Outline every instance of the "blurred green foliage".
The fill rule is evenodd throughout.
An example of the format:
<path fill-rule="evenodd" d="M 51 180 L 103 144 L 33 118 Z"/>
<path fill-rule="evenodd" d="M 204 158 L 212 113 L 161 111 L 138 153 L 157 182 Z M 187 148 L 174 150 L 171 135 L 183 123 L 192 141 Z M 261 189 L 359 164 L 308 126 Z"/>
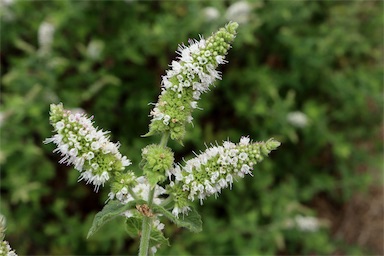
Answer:
<path fill-rule="evenodd" d="M 367 171 L 378 167 L 382 150 L 380 131 L 382 100 L 382 1 L 250 1 L 245 23 L 240 24 L 237 38 L 228 57 L 229 63 L 222 68 L 223 80 L 198 104 L 205 110 L 195 113 L 194 127 L 190 127 L 184 147 L 171 142 L 179 161 L 193 150 L 204 150 L 204 145 L 229 138 L 235 142 L 244 134 L 256 140 L 264 140 L 273 136 L 284 143 L 270 158 L 255 168 L 254 177 L 235 183 L 232 191 L 224 191 L 218 199 L 211 198 L 198 208 L 203 218 L 203 232 L 194 235 L 167 222 L 166 234 L 170 237 L 171 247 L 160 248 L 159 254 L 187 255 L 200 254 L 329 254 L 341 250 L 345 253 L 362 254 L 361 249 L 347 246 L 330 236 L 330 232 L 325 226 L 314 232 L 303 231 L 289 224 L 297 215 L 316 216 L 315 200 L 320 197 L 339 205 L 372 182 Z M 130 240 L 119 220 L 113 221 L 87 241 L 85 237 L 95 213 L 102 209 L 108 188 L 95 195 L 90 186 L 77 182 L 77 172 L 71 168 L 57 164 L 59 156 L 52 153 L 52 145 L 42 145 L 43 139 L 52 135 L 48 121 L 49 104 L 63 102 L 66 107 L 81 108 L 94 115 L 97 126 L 111 131 L 113 141 L 121 141 L 121 151 L 134 162 L 133 170 L 138 171 L 141 148 L 159 138 L 140 138 L 148 131 L 150 102 L 155 102 L 160 91 L 160 80 L 175 54 L 177 45 L 201 34 L 208 36 L 227 22 L 226 10 L 234 1 L 17 1 L 3 0 L 1 12 L 1 152 L 1 213 L 7 217 L 7 239 L 18 254 L 135 254 L 139 242 Z M 38 30 L 44 22 L 54 26 L 53 43 L 46 53 L 42 51 L 38 41 Z M 306 122 L 299 124 L 287 117 L 298 111 L 305 115 Z"/>

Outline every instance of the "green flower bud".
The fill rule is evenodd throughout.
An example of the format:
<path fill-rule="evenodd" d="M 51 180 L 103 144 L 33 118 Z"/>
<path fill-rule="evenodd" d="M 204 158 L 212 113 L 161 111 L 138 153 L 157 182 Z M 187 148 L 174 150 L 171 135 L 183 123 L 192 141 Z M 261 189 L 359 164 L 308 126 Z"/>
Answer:
<path fill-rule="evenodd" d="M 166 178 L 165 174 L 172 166 L 174 161 L 174 157 L 173 153 L 170 148 L 161 146 L 156 144 L 152 144 L 145 147 L 142 151 L 142 160 L 140 164 L 151 186 L 155 185 L 159 182 L 163 182 Z"/>

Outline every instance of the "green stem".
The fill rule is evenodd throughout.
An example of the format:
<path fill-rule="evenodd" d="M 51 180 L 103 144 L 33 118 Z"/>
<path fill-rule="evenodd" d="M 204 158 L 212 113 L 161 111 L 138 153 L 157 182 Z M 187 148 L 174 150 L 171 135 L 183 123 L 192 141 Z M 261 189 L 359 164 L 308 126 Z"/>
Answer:
<path fill-rule="evenodd" d="M 148 254 L 149 246 L 150 236 L 152 225 L 152 220 L 153 218 L 149 216 L 144 216 L 143 221 L 142 227 L 142 231 L 140 243 L 139 256 L 147 256 Z M 155 188 L 154 188 L 149 192 L 148 205 L 148 206 L 150 210 L 153 200 L 153 199 Z"/>
<path fill-rule="evenodd" d="M 170 196 L 167 198 L 160 204 L 161 206 L 166 208 L 168 204 L 169 204 L 175 200 Z"/>
<path fill-rule="evenodd" d="M 152 225 L 153 217 L 149 216 L 144 216 L 143 219 L 141 237 L 140 243 L 139 256 L 147 256 L 148 254 L 149 246 L 150 236 Z M 148 198 L 148 206 L 150 210 L 152 206 L 155 190 L 153 187 L 150 191 Z M 165 132 L 167 133 L 164 133 L 161 139 L 160 144 L 162 147 L 166 147 L 168 140 L 169 136 L 169 132 Z"/>
<path fill-rule="evenodd" d="M 164 132 L 166 133 L 163 133 L 160 143 L 160 146 L 165 147 L 166 147 L 168 140 L 169 136 L 169 132 Z"/>

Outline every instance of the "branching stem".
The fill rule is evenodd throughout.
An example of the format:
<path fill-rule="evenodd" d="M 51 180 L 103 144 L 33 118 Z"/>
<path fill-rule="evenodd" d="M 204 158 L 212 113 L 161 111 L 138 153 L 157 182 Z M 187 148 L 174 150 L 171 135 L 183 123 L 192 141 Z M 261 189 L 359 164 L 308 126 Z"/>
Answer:
<path fill-rule="evenodd" d="M 140 243 L 139 256 L 148 256 L 150 237 L 151 231 L 153 218 L 152 216 L 144 216 L 143 219 L 142 230 Z M 150 192 L 148 196 L 148 205 L 149 209 L 151 209 L 153 202 L 154 195 L 155 191 L 155 187 L 150 190 Z M 168 141 L 169 135 L 168 131 L 167 132 L 163 134 L 161 139 L 160 144 L 162 147 L 166 147 Z"/>

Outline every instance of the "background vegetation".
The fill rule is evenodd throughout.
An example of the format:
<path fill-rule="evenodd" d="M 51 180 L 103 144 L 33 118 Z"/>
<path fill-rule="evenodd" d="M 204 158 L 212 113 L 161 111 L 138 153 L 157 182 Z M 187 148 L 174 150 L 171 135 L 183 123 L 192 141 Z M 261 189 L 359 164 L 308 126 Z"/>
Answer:
<path fill-rule="evenodd" d="M 130 254 L 135 254 L 139 242 L 128 239 L 119 220 L 113 222 L 89 240 L 85 238 L 94 214 L 101 209 L 107 197 L 108 187 L 96 194 L 91 186 L 77 183 L 77 173 L 72 168 L 56 164 L 60 156 L 52 153 L 53 147 L 41 142 L 52 134 L 48 119 L 49 104 L 63 102 L 66 107 L 83 109 L 94 116 L 98 126 L 111 132 L 113 141 L 121 141 L 121 151 L 134 161 L 133 168 L 137 171 L 141 148 L 159 138 L 140 138 L 148 131 L 150 102 L 155 102 L 160 91 L 160 80 L 175 54 L 177 45 L 201 34 L 207 36 L 222 26 L 230 19 L 241 22 L 236 40 L 228 57 L 229 63 L 222 68 L 224 79 L 198 104 L 205 110 L 195 112 L 194 127 L 190 127 L 184 147 L 172 143 L 179 159 L 192 157 L 189 152 L 203 150 L 206 144 L 227 139 L 238 141 L 241 135 L 248 135 L 255 140 L 264 140 L 273 137 L 283 142 L 281 147 L 255 169 L 254 175 L 236 183 L 232 190 L 223 192 L 219 198 L 207 200 L 199 209 L 203 219 L 203 232 L 195 234 L 168 224 L 166 230 L 172 245 L 160 249 L 159 254 L 188 255 L 217 254 L 355 254 L 378 253 L 380 248 L 358 246 L 345 240 L 343 234 L 335 236 L 335 223 L 330 216 L 340 216 L 346 204 L 358 193 L 368 193 L 368 188 L 381 180 L 383 86 L 382 1 L 249 1 L 233 6 L 234 1 L 21 1 L 1 0 L 1 152 L 1 213 L 6 216 L 8 225 L 6 238 L 19 255 Z M 313 216 L 318 228 L 302 227 L 296 220 Z M 327 214 L 327 209 L 333 209 L 333 215 Z M 241 4 L 248 7 L 241 11 Z"/>

